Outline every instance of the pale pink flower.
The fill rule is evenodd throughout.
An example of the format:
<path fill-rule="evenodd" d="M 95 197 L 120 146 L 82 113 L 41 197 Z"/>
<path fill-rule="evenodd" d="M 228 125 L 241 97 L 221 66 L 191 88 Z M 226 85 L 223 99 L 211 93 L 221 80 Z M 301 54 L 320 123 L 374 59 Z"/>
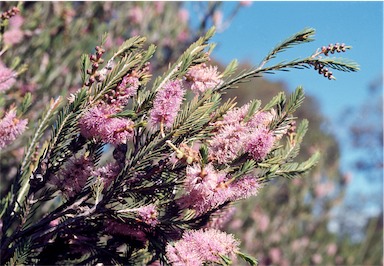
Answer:
<path fill-rule="evenodd" d="M 178 21 L 182 24 L 186 24 L 188 22 L 189 18 L 189 13 L 187 9 L 181 8 L 183 9 L 179 9 L 178 14 Z"/>
<path fill-rule="evenodd" d="M 256 226 L 257 229 L 261 232 L 266 232 L 270 224 L 270 220 L 268 215 L 265 213 L 259 210 L 256 210 L 252 212 L 251 216 L 255 222 Z"/>
<path fill-rule="evenodd" d="M 5 91 L 9 89 L 13 86 L 16 81 L 15 77 L 16 77 L 17 74 L 15 72 L 8 68 L 0 61 L 0 92 Z"/>
<path fill-rule="evenodd" d="M 70 198 L 82 191 L 86 184 L 87 180 L 91 173 L 93 169 L 93 162 L 87 157 L 83 156 L 79 158 L 72 158 L 68 160 L 62 169 L 49 181 L 54 185 L 60 189 L 63 193 L 65 195 Z"/>
<path fill-rule="evenodd" d="M 21 119 L 17 118 L 16 113 L 16 109 L 10 109 L 0 121 L 0 150 L 11 143 L 20 135 L 26 130 L 28 121 L 27 119 Z"/>
<path fill-rule="evenodd" d="M 149 122 L 150 126 L 154 128 L 159 124 L 163 124 L 167 128 L 171 128 L 175 118 L 180 108 L 185 92 L 180 81 L 178 80 L 174 80 L 166 83 L 157 93 L 154 100 L 153 104 L 153 108 L 150 112 Z"/>
<path fill-rule="evenodd" d="M 273 146 L 275 139 L 272 132 L 268 130 L 265 128 L 258 128 L 253 131 L 251 136 L 248 138 L 245 146 L 245 150 L 253 157 L 253 159 L 258 161 L 264 159 L 266 156 L 271 150 Z"/>
<path fill-rule="evenodd" d="M 216 10 L 213 14 L 212 18 L 213 22 L 213 23 L 217 28 L 221 28 L 221 27 L 223 23 L 223 14 L 220 10 Z"/>
<path fill-rule="evenodd" d="M 252 5 L 252 2 L 254 1 L 241 1 L 239 2 L 241 6 L 248 6 Z"/>
<path fill-rule="evenodd" d="M 133 138 L 133 133 L 134 123 L 131 119 L 123 118 L 111 117 L 115 112 L 115 108 L 103 104 L 91 108 L 83 115 L 79 121 L 79 125 L 82 135 L 87 138 L 91 138 L 94 137 L 99 139 L 104 142 L 112 144 L 120 144 L 125 143 Z"/>
<path fill-rule="evenodd" d="M 269 255 L 273 263 L 277 264 L 281 261 L 282 257 L 282 252 L 279 248 L 275 247 L 269 250 Z"/>
<path fill-rule="evenodd" d="M 187 166 L 186 171 L 186 178 L 184 182 L 184 186 L 187 192 L 191 192 L 197 189 L 202 196 L 211 196 L 221 180 L 222 181 L 219 175 L 211 164 L 206 165 L 202 170 L 200 164 L 195 164 L 192 166 Z"/>
<path fill-rule="evenodd" d="M 152 204 L 149 205 L 145 206 L 144 206 L 137 209 L 138 214 L 141 220 L 152 227 L 154 227 L 159 223 L 158 218 L 159 213 L 158 213 L 156 205 Z"/>
<path fill-rule="evenodd" d="M 17 28 L 13 29 L 10 29 L 3 34 L 4 43 L 8 45 L 13 45 L 17 44 L 21 42 L 24 36 L 24 32 L 21 30 Z"/>
<path fill-rule="evenodd" d="M 311 257 L 311 258 L 314 264 L 321 264 L 323 260 L 322 256 L 320 256 L 322 255 L 317 253 L 315 254 Z"/>
<path fill-rule="evenodd" d="M 257 181 L 255 177 L 251 176 L 246 176 L 236 180 L 230 184 L 228 189 L 229 189 L 231 193 L 230 198 L 231 201 L 235 201 L 237 200 L 249 198 L 250 196 L 254 196 L 257 195 L 258 191 L 260 190 L 261 186 Z"/>
<path fill-rule="evenodd" d="M 134 6 L 128 10 L 128 17 L 131 23 L 134 24 L 140 24 L 142 22 L 144 15 L 144 13 L 142 8 L 138 6 Z"/>
<path fill-rule="evenodd" d="M 336 253 L 338 248 L 336 244 L 337 243 L 329 243 L 327 246 L 327 254 L 330 256 L 334 256 Z"/>
<path fill-rule="evenodd" d="M 186 74 L 184 84 L 186 88 L 190 88 L 195 94 L 203 93 L 208 89 L 212 89 L 219 85 L 223 83 L 221 76 L 218 72 L 216 66 L 206 66 L 206 64 L 200 64 L 191 67 Z"/>
<path fill-rule="evenodd" d="M 226 125 L 221 128 L 217 133 L 209 142 L 209 146 L 208 147 L 210 155 L 221 164 L 230 162 L 239 156 L 243 152 L 244 146 L 244 141 L 248 136 L 249 132 L 247 128 L 239 124 L 235 125 Z"/>
<path fill-rule="evenodd" d="M 221 256 L 233 256 L 238 250 L 239 242 L 231 235 L 215 229 L 201 229 L 199 230 L 191 230 L 184 233 L 181 239 L 172 244 L 168 244 L 166 248 L 166 256 L 172 265 L 201 265 L 205 263 L 217 263 L 221 261 Z"/>
<path fill-rule="evenodd" d="M 21 27 L 24 22 L 24 18 L 23 17 L 19 15 L 15 15 L 9 19 L 9 28 L 8 30 L 4 32 L 3 39 L 4 39 L 4 43 L 8 45 L 13 45 L 21 42 L 23 38 L 24 34 L 24 33 L 21 29 Z"/>

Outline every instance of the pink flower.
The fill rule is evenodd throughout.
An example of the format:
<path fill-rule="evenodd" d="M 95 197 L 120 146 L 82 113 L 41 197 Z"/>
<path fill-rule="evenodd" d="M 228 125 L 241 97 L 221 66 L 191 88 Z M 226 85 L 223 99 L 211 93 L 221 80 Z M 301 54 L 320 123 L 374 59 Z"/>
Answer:
<path fill-rule="evenodd" d="M 273 263 L 277 264 L 281 261 L 282 257 L 282 252 L 279 248 L 275 247 L 269 250 L 269 255 Z"/>
<path fill-rule="evenodd" d="M 261 186 L 257 181 L 255 177 L 251 176 L 246 176 L 236 180 L 229 185 L 229 188 L 231 192 L 230 199 L 232 201 L 249 198 L 249 197 L 257 195 L 258 191 L 260 190 Z"/>
<path fill-rule="evenodd" d="M 189 14 L 188 10 L 183 8 L 184 9 L 179 9 L 178 14 L 178 21 L 182 24 L 186 24 L 188 22 L 189 18 Z"/>
<path fill-rule="evenodd" d="M 150 112 L 149 122 L 150 126 L 155 127 L 157 125 L 162 123 L 166 128 L 171 128 L 172 125 L 181 105 L 183 98 L 185 92 L 179 79 L 174 81 L 170 81 L 165 84 L 162 89 L 159 90 L 156 95 L 153 104 L 153 108 Z"/>
<path fill-rule="evenodd" d="M 147 224 L 151 226 L 151 227 L 155 227 L 158 223 L 158 213 L 156 205 L 152 204 L 149 205 L 145 206 L 144 206 L 137 209 L 138 214 L 142 221 Z"/>
<path fill-rule="evenodd" d="M 0 92 L 5 91 L 12 87 L 16 81 L 15 77 L 16 77 L 17 74 L 13 71 L 9 69 L 0 61 Z"/>
<path fill-rule="evenodd" d="M 20 135 L 24 132 L 27 126 L 28 120 L 26 119 L 21 120 L 16 117 L 16 109 L 10 109 L 0 121 L 0 150 L 11 143 L 12 142 Z"/>
<path fill-rule="evenodd" d="M 9 28 L 8 30 L 4 32 L 3 39 L 4 37 L 4 43 L 9 45 L 13 45 L 21 42 L 23 38 L 24 34 L 24 32 L 20 29 L 21 27 L 24 22 L 24 18 L 19 15 L 18 15 L 11 17 L 9 20 Z"/>
<path fill-rule="evenodd" d="M 265 128 L 257 128 L 253 133 L 248 139 L 245 146 L 245 150 L 252 156 L 254 160 L 261 160 L 265 158 L 268 153 L 269 153 L 273 146 L 275 139 L 272 132 L 271 132 Z"/>
<path fill-rule="evenodd" d="M 91 108 L 83 115 L 79 121 L 79 125 L 82 135 L 87 138 L 91 138 L 94 137 L 99 139 L 104 142 L 114 144 L 121 144 L 133 138 L 133 134 L 134 122 L 129 119 L 120 118 L 114 117 L 110 117 L 115 113 L 115 109 L 113 107 L 102 104 Z"/>
<path fill-rule="evenodd" d="M 188 71 L 185 76 L 186 79 L 184 83 L 186 87 L 191 89 L 195 94 L 198 94 L 204 92 L 208 89 L 212 89 L 219 85 L 223 82 L 220 75 L 217 70 L 217 66 L 209 66 L 209 67 L 204 64 L 200 64 L 191 67 Z"/>
<path fill-rule="evenodd" d="M 215 229 L 202 229 L 198 230 L 191 230 L 184 233 L 181 239 L 172 244 L 168 244 L 166 248 L 166 257 L 172 265 L 201 265 L 205 263 L 219 263 L 222 256 L 233 256 L 238 250 L 239 242 L 231 235 Z"/>
<path fill-rule="evenodd" d="M 143 10 L 142 8 L 138 6 L 134 6 L 128 10 L 128 17 L 131 23 L 134 24 L 140 24 L 142 22 L 144 15 Z"/>
<path fill-rule="evenodd" d="M 244 146 L 244 141 L 248 136 L 248 129 L 240 124 L 235 125 L 226 125 L 221 128 L 218 132 L 209 142 L 209 155 L 210 153 L 219 164 L 225 163 L 229 163 L 237 157 L 243 152 Z"/>
<path fill-rule="evenodd" d="M 79 158 L 71 158 L 52 179 L 50 182 L 51 183 L 56 186 L 69 198 L 70 198 L 81 192 L 85 185 L 89 176 L 90 176 L 93 169 L 93 164 L 91 160 L 87 157 L 83 156 Z"/>

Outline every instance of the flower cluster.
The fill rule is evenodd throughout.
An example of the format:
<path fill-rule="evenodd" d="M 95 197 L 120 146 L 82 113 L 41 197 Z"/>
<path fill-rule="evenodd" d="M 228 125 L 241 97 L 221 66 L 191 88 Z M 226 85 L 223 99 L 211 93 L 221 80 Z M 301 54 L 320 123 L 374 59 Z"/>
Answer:
<path fill-rule="evenodd" d="M 208 66 L 205 64 L 200 64 L 192 67 L 189 70 L 186 74 L 184 83 L 186 88 L 190 88 L 195 94 L 203 93 L 208 89 L 212 89 L 221 84 L 222 84 L 221 76 L 218 72 L 216 66 Z"/>
<path fill-rule="evenodd" d="M 202 265 L 205 263 L 221 263 L 223 257 L 234 255 L 238 250 L 239 243 L 233 236 L 215 229 L 201 229 L 199 230 L 193 230 L 185 232 L 180 240 L 172 244 L 168 244 L 166 248 L 166 255 L 170 262 L 175 266 L 181 266 L 188 265 L 192 266 L 197 265 Z"/>
<path fill-rule="evenodd" d="M 186 177 L 184 182 L 185 192 L 184 196 L 179 199 L 179 205 L 183 208 L 189 208 L 196 211 L 197 215 L 201 215 L 228 202 L 246 198 L 256 195 L 261 186 L 253 176 L 246 176 L 240 179 L 234 179 L 225 172 L 223 171 L 217 172 L 211 163 L 202 168 L 198 163 L 191 166 L 187 166 L 186 173 Z"/>
<path fill-rule="evenodd" d="M 107 105 L 102 104 L 91 108 L 85 113 L 79 121 L 79 125 L 82 135 L 87 138 L 96 138 L 106 143 L 115 144 L 115 145 L 125 143 L 130 140 L 131 140 L 133 136 L 134 122 L 127 118 L 122 118 L 114 117 L 115 112 L 115 108 Z"/>
<path fill-rule="evenodd" d="M 153 128 L 160 124 L 160 127 L 171 128 L 179 109 L 182 102 L 185 91 L 180 80 L 174 80 L 166 83 L 157 93 L 153 103 L 153 108 L 149 115 L 149 125 Z"/>
<path fill-rule="evenodd" d="M 209 144 L 209 149 L 214 159 L 220 163 L 229 163 L 245 152 L 249 153 L 255 160 L 259 161 L 266 157 L 266 156 L 272 148 L 276 139 L 273 132 L 267 127 L 273 118 L 272 113 L 260 111 L 247 118 L 247 116 L 249 109 L 249 103 L 240 108 L 233 109 L 223 116 L 223 120 L 216 123 L 217 127 L 219 128 L 217 133 L 211 140 Z"/>
<path fill-rule="evenodd" d="M 0 61 L 0 92 L 2 92 L 6 91 L 13 86 L 16 81 L 16 79 L 15 79 L 17 74 L 15 72 L 8 68 Z"/>
<path fill-rule="evenodd" d="M 28 121 L 27 119 L 20 119 L 18 118 L 16 113 L 16 109 L 10 109 L 0 121 L 0 150 L 7 146 L 26 130 L 27 125 Z"/>

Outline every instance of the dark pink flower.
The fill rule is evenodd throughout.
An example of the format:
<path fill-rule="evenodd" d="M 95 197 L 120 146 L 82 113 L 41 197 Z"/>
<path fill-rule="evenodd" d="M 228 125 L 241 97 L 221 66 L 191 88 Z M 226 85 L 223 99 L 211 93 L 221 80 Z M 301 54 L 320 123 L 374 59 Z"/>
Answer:
<path fill-rule="evenodd" d="M 166 248 L 166 256 L 172 265 L 201 265 L 205 263 L 218 263 L 221 261 L 221 257 L 226 256 L 233 256 L 238 250 L 239 242 L 231 235 L 215 229 L 202 229 L 198 230 L 191 230 L 185 232 L 180 240 L 172 244 L 168 244 Z"/>
<path fill-rule="evenodd" d="M 87 157 L 83 156 L 79 158 L 71 158 L 51 180 L 50 183 L 58 187 L 63 193 L 65 195 L 69 198 L 74 196 L 79 193 L 83 189 L 86 184 L 88 177 L 90 176 L 93 169 L 93 162 Z"/>
<path fill-rule="evenodd" d="M 257 129 L 253 131 L 251 136 L 248 138 L 245 146 L 245 150 L 252 156 L 254 160 L 261 160 L 265 158 L 268 153 L 269 153 L 273 146 L 275 139 L 272 132 L 265 128 L 257 128 Z"/>
<path fill-rule="evenodd" d="M 160 124 L 162 124 L 167 128 L 171 128 L 175 118 L 180 108 L 183 98 L 185 92 L 180 81 L 178 80 L 174 80 L 166 83 L 157 93 L 153 104 L 153 108 L 150 112 L 149 123 L 151 127 L 155 127 Z"/>
<path fill-rule="evenodd" d="M 8 68 L 0 61 L 0 92 L 5 91 L 12 87 L 16 81 L 15 77 L 16 77 L 17 74 L 13 71 Z"/>
<path fill-rule="evenodd" d="M 186 78 L 184 83 L 186 88 L 190 88 L 195 94 L 198 94 L 204 92 L 208 89 L 212 89 L 219 85 L 223 82 L 220 75 L 217 70 L 217 66 L 207 66 L 204 64 L 199 64 L 201 65 L 196 65 L 190 68 L 184 77 Z"/>
<path fill-rule="evenodd" d="M 16 113 L 16 109 L 10 109 L 0 121 L 0 150 L 11 143 L 12 142 L 20 135 L 24 132 L 27 126 L 28 120 L 26 119 L 21 119 L 17 118 Z"/>
<path fill-rule="evenodd" d="M 145 223 L 151 226 L 151 227 L 155 227 L 158 223 L 158 213 L 156 205 L 152 204 L 149 205 L 145 206 L 144 206 L 137 209 L 138 214 L 141 220 Z"/>

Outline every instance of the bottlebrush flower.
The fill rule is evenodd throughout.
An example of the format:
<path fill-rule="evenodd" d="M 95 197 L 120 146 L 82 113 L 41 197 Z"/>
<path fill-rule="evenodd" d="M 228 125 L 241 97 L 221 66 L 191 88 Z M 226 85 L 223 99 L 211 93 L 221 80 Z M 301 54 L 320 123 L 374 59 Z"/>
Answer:
<path fill-rule="evenodd" d="M 251 196 L 253 196 L 257 195 L 258 191 L 260 190 L 261 186 L 257 181 L 255 177 L 251 176 L 246 176 L 236 180 L 229 185 L 230 195 L 229 197 L 231 201 L 235 201 L 237 200 L 249 198 Z"/>
<path fill-rule="evenodd" d="M 145 223 L 151 226 L 151 227 L 155 227 L 158 223 L 158 212 L 156 206 L 157 205 L 151 204 L 149 205 L 138 208 L 137 209 L 138 214 L 141 220 Z"/>
<path fill-rule="evenodd" d="M 11 143 L 12 142 L 20 135 L 24 132 L 27 126 L 28 120 L 26 119 L 18 119 L 16 115 L 16 109 L 10 109 L 0 121 L 0 150 Z"/>
<path fill-rule="evenodd" d="M 17 74 L 13 71 L 8 68 L 0 61 L 0 92 L 5 91 L 12 87 L 16 81 L 15 77 L 16 77 Z"/>
<path fill-rule="evenodd" d="M 220 263 L 223 256 L 233 256 L 238 250 L 239 242 L 231 235 L 215 229 L 202 229 L 198 230 L 191 230 L 185 232 L 180 240 L 172 244 L 168 244 L 166 248 L 166 257 L 172 265 L 201 265 L 205 263 Z"/>
<path fill-rule="evenodd" d="M 239 124 L 235 125 L 226 125 L 220 129 L 217 133 L 209 142 L 209 147 L 208 145 L 209 153 L 216 160 L 221 164 L 223 163 L 227 163 L 233 160 L 240 155 L 244 147 L 244 141 L 248 136 L 249 132 L 245 126 Z"/>
<path fill-rule="evenodd" d="M 50 183 L 58 187 L 63 193 L 65 195 L 69 198 L 73 197 L 83 189 L 86 183 L 89 176 L 90 176 L 94 166 L 90 158 L 83 156 L 79 158 L 71 158 L 59 172 L 51 179 Z"/>
<path fill-rule="evenodd" d="M 119 145 L 118 144 L 126 143 L 126 141 L 132 139 L 133 135 L 134 122 L 132 120 L 124 118 L 111 117 L 115 112 L 114 107 L 109 106 L 102 104 L 91 108 L 83 115 L 79 121 L 79 125 L 82 135 L 87 138 L 91 138 L 93 137 L 98 138 L 102 141 L 107 143 Z"/>
<path fill-rule="evenodd" d="M 153 104 L 153 108 L 150 112 L 149 117 L 149 123 L 151 127 L 155 127 L 159 124 L 163 124 L 166 128 L 170 128 L 172 125 L 180 108 L 185 92 L 182 86 L 181 81 L 177 80 L 166 82 L 163 88 L 158 91 L 154 100 Z"/>
<path fill-rule="evenodd" d="M 272 132 L 267 129 L 262 127 L 263 128 L 258 128 L 254 130 L 252 135 L 248 138 L 245 149 L 253 158 L 256 161 L 264 159 L 266 156 L 270 151 L 273 146 L 275 139 Z"/>
<path fill-rule="evenodd" d="M 212 89 L 219 85 L 223 82 L 220 75 L 217 70 L 217 66 L 207 66 L 204 64 L 200 64 L 194 66 L 189 69 L 185 76 L 185 81 L 184 83 L 186 88 L 189 88 L 196 94 L 202 93 L 208 89 Z"/>

